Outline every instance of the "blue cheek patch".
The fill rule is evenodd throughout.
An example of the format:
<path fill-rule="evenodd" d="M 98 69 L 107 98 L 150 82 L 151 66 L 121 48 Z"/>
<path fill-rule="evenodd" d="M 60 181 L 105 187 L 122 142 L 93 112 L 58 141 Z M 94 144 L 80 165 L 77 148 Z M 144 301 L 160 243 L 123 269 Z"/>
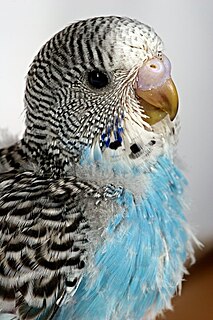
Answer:
<path fill-rule="evenodd" d="M 103 133 L 101 136 L 101 139 L 105 146 L 108 148 L 110 143 L 110 133 L 106 134 L 107 133 Z"/>
<path fill-rule="evenodd" d="M 118 120 L 119 119 L 116 119 L 114 128 L 109 128 L 107 132 L 108 133 L 104 133 L 101 135 L 101 139 L 103 143 L 107 148 L 110 147 L 111 144 L 119 146 L 121 146 L 122 142 L 122 136 L 121 136 L 124 131 L 124 130 Z M 114 136 L 114 140 L 112 143 L 110 140 L 110 136 L 112 131 L 113 131 Z M 114 149 L 113 147 L 112 149 Z"/>
<path fill-rule="evenodd" d="M 117 141 L 122 142 L 122 138 L 121 135 L 123 132 L 124 131 L 123 128 L 118 128 L 116 129 L 118 130 L 114 131 L 114 135 L 115 141 Z"/>
<path fill-rule="evenodd" d="M 182 202 L 182 196 L 186 181 L 181 173 L 168 158 L 160 156 L 153 171 L 149 172 L 150 184 L 145 194 L 136 200 L 133 194 L 127 190 L 116 200 L 120 210 L 109 223 L 106 231 L 108 235 L 95 254 L 94 262 L 95 266 L 94 270 L 90 270 L 84 276 L 74 296 L 74 301 L 62 307 L 58 319 L 69 320 L 140 320 L 152 308 L 155 314 L 160 310 L 170 305 L 170 299 L 174 294 L 183 274 L 183 266 L 187 257 L 188 243 L 190 237 L 185 227 L 186 221 L 183 213 Z"/>

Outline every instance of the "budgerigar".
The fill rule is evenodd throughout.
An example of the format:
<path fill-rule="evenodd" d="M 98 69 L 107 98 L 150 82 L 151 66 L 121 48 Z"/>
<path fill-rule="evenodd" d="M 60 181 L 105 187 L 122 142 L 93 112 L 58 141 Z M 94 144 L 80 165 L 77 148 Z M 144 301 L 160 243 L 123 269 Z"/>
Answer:
<path fill-rule="evenodd" d="M 62 30 L 46 43 L 35 58 L 28 73 L 25 93 L 26 129 L 22 139 L 15 144 L 0 150 L 0 319 L 16 319 L 107 320 L 130 320 L 153 319 L 165 309 L 171 307 L 171 299 L 180 285 L 185 270 L 184 263 L 188 257 L 193 258 L 193 235 L 184 216 L 183 195 L 186 180 L 175 164 L 174 153 L 179 125 L 177 120 L 178 98 L 176 89 L 171 77 L 171 63 L 163 53 L 162 41 L 152 28 L 133 19 L 110 16 L 94 18 L 74 23 Z"/>

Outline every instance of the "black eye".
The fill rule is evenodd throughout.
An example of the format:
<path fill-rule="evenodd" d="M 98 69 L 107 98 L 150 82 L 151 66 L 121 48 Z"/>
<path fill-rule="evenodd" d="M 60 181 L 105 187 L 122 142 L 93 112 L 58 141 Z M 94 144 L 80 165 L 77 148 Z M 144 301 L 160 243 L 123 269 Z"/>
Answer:
<path fill-rule="evenodd" d="M 93 70 L 88 73 L 88 81 L 92 87 L 99 89 L 105 87 L 109 82 L 108 76 L 103 72 L 98 70 Z"/>

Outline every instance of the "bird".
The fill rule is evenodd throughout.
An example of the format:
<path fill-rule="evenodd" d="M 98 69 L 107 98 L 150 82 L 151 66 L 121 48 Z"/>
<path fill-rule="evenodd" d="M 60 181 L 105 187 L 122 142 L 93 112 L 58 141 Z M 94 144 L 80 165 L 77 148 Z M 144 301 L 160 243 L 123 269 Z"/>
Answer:
<path fill-rule="evenodd" d="M 76 320 L 127 320 L 154 319 L 165 310 L 172 307 L 171 298 L 180 290 L 188 259 L 194 262 L 194 247 L 195 237 L 186 218 L 185 190 L 188 183 L 178 164 L 176 149 L 180 124 L 178 113 L 178 93 L 171 76 L 171 62 L 165 54 L 163 42 L 152 28 L 132 18 L 113 16 L 102 16 L 74 22 L 55 35 L 42 47 L 30 66 L 27 76 L 24 102 L 25 108 L 25 131 L 21 139 L 0 150 L 0 319 L 42 320 L 47 319 Z"/>

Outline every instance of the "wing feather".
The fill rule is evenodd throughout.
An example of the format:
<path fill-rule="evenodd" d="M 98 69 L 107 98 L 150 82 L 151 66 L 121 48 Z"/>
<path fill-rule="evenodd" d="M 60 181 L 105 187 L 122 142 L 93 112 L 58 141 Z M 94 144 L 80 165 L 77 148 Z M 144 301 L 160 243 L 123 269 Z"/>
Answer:
<path fill-rule="evenodd" d="M 42 176 L 32 171 L 19 172 L 13 170 L 0 174 L 0 298 L 4 301 L 14 301 L 14 306 L 18 311 L 20 319 L 50 319 L 57 308 L 56 301 L 64 295 L 67 287 L 74 290 L 77 286 L 85 264 L 85 253 L 87 246 L 87 239 L 86 232 L 89 226 L 84 214 L 84 206 L 81 200 L 87 197 L 100 197 L 95 187 L 78 180 L 72 176 L 66 178 L 56 179 L 46 176 Z M 66 279 L 66 274 L 69 274 L 69 280 Z"/>

